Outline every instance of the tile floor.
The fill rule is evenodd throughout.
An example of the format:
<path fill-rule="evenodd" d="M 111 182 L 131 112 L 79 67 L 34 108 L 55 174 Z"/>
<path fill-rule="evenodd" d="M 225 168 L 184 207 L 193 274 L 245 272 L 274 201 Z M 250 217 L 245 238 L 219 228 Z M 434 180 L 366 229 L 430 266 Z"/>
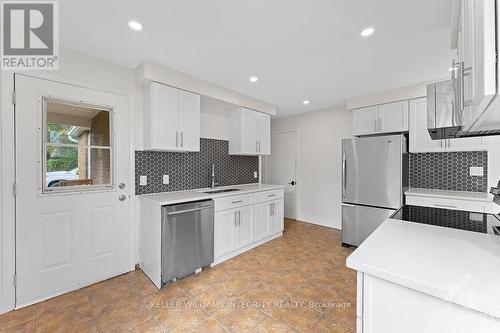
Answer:
<path fill-rule="evenodd" d="M 355 332 L 355 315 L 356 277 L 355 272 L 345 267 L 345 259 L 352 251 L 340 246 L 340 231 L 295 221 L 286 221 L 284 236 L 265 244 L 203 272 L 180 280 L 159 291 L 140 270 L 135 271 L 47 301 L 0 316 L 0 332 L 206 332 Z"/>

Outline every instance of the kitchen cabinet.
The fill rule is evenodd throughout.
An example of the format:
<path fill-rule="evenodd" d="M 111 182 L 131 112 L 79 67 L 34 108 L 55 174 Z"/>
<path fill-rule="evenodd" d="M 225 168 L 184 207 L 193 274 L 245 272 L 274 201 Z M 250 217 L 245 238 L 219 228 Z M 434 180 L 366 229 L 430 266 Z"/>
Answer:
<path fill-rule="evenodd" d="M 484 150 L 488 150 L 488 139 L 484 137 L 474 137 L 436 140 L 432 140 L 427 129 L 427 98 L 418 98 L 410 101 L 410 120 L 409 137 L 410 145 L 409 149 L 411 153 L 436 152 L 470 151 Z"/>
<path fill-rule="evenodd" d="M 237 236 L 236 217 L 236 210 L 228 210 L 220 212 L 215 212 L 214 227 L 214 258 L 220 257 L 224 255 L 233 251 L 236 247 L 237 242 L 236 240 Z"/>
<path fill-rule="evenodd" d="M 480 312 L 437 297 L 432 296 L 374 276 L 358 271 L 357 300 L 357 332 L 370 333 L 382 332 L 387 333 L 398 333 L 402 332 L 409 333 L 432 332 L 448 333 L 463 332 L 500 332 L 500 319 L 492 317 Z"/>
<path fill-rule="evenodd" d="M 241 207 L 237 212 L 237 237 L 238 235 L 237 241 L 238 247 L 243 247 L 248 245 L 252 243 L 253 239 L 254 212 L 254 206 Z"/>
<path fill-rule="evenodd" d="M 378 107 L 374 106 L 375 107 L 369 107 L 353 110 L 353 136 L 373 134 L 377 132 L 378 112 Z"/>
<path fill-rule="evenodd" d="M 145 88 L 144 95 L 144 150 L 172 151 L 199 151 L 200 143 L 200 96 L 196 94 L 168 86 L 153 82 Z"/>
<path fill-rule="evenodd" d="M 280 200 L 275 200 L 270 203 L 270 233 L 273 233 L 278 232 L 283 230 L 284 224 L 283 226 L 284 220 L 284 200 L 282 199 L 278 199 Z"/>
<path fill-rule="evenodd" d="M 236 155 L 270 155 L 270 140 L 271 136 L 270 131 L 270 115 L 244 108 L 241 109 L 233 113 L 230 118 L 230 129 L 229 150 L 229 154 Z"/>
<path fill-rule="evenodd" d="M 401 101 L 399 102 L 390 103 L 353 110 L 353 135 L 356 136 L 384 133 L 395 133 L 408 131 L 408 101 Z"/>
<path fill-rule="evenodd" d="M 252 248 L 282 235 L 284 227 L 284 189 L 261 191 L 253 194 L 231 196 L 219 198 L 215 198 L 214 245 L 214 253 L 215 263 L 219 263 L 246 251 Z"/>
<path fill-rule="evenodd" d="M 457 79 L 461 81 L 460 107 L 466 131 L 473 126 L 477 118 L 488 106 L 497 93 L 497 66 L 496 43 L 497 36 L 495 0 L 461 0 L 461 4 L 458 28 L 457 47 L 458 63 L 455 64 Z"/>
<path fill-rule="evenodd" d="M 255 205 L 255 240 L 259 240 L 266 237 L 269 233 L 270 229 L 271 218 L 271 205 L 265 201 L 264 203 L 260 203 Z"/>

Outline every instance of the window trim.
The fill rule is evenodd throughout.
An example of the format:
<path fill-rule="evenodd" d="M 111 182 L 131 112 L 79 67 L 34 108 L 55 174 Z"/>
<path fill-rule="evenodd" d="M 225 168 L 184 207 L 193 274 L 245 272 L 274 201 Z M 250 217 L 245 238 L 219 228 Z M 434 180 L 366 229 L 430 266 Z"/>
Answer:
<path fill-rule="evenodd" d="M 53 96 L 47 96 L 41 95 L 39 99 L 39 109 L 41 114 L 39 119 L 40 149 L 40 153 L 42 157 L 39 163 L 39 175 L 41 170 L 41 176 L 39 184 L 39 194 L 44 195 L 64 194 L 79 193 L 94 192 L 98 191 L 103 192 L 111 191 L 115 190 L 115 154 L 116 154 L 114 142 L 115 134 L 114 128 L 115 120 L 114 108 L 110 106 L 99 105 L 81 101 L 76 101 L 58 98 Z M 106 184 L 80 185 L 76 185 L 64 187 L 48 187 L 46 182 L 47 172 L 47 146 L 78 148 L 78 144 L 54 144 L 47 141 L 48 127 L 47 103 L 49 102 L 94 109 L 96 110 L 109 112 L 109 146 L 90 145 L 90 138 L 89 143 L 86 147 L 89 152 L 93 149 L 108 149 L 110 152 L 110 182 Z"/>

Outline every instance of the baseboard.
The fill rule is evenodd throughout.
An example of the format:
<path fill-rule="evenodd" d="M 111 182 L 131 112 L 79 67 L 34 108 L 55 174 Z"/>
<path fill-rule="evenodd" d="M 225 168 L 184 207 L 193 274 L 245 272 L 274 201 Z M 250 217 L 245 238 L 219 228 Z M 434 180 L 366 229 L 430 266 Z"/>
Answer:
<path fill-rule="evenodd" d="M 325 224 L 317 222 L 303 220 L 301 219 L 297 219 L 294 221 L 300 222 L 312 224 L 329 228 L 336 230 L 341 231 L 341 228 L 337 228 L 330 225 Z"/>

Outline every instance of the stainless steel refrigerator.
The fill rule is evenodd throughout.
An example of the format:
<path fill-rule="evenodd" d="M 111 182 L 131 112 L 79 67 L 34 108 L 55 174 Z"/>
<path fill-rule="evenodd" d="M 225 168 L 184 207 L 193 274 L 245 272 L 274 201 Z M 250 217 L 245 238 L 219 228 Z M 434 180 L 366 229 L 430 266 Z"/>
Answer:
<path fill-rule="evenodd" d="M 403 194 L 408 185 L 408 164 L 407 141 L 404 135 L 384 136 L 356 138 L 342 140 L 342 245 L 347 246 L 351 245 L 358 246 L 381 224 L 398 209 L 403 205 Z"/>

